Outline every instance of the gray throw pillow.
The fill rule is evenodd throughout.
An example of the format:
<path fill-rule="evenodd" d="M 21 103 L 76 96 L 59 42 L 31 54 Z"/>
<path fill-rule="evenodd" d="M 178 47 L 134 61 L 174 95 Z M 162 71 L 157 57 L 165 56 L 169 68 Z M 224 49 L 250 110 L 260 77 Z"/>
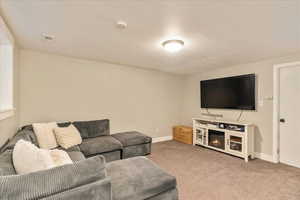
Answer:
<path fill-rule="evenodd" d="M 83 139 L 96 137 L 101 136 L 109 135 L 109 120 L 107 119 L 103 119 L 105 120 L 86 121 L 79 121 L 73 122 L 73 124 L 79 131 Z"/>

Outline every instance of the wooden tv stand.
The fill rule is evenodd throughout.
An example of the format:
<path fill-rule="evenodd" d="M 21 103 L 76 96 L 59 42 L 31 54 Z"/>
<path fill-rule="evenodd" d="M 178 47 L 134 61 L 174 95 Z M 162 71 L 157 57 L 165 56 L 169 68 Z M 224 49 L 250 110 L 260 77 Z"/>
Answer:
<path fill-rule="evenodd" d="M 203 118 L 193 118 L 193 145 L 197 145 L 202 146 L 222 152 L 226 153 L 242 158 L 247 162 L 249 158 L 254 159 L 254 125 L 244 122 L 230 121 L 222 120 L 218 120 Z"/>

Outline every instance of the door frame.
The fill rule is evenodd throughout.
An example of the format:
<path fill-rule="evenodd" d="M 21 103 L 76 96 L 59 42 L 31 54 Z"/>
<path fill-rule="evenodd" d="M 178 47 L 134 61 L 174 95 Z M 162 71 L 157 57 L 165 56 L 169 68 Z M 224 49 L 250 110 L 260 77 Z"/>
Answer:
<path fill-rule="evenodd" d="M 280 76 L 280 69 L 289 67 L 293 67 L 297 65 L 300 65 L 300 61 L 298 62 L 292 62 L 274 65 L 273 68 L 273 162 L 275 163 L 279 163 L 280 161 L 280 143 L 279 145 L 280 139 L 280 131 L 279 127 L 280 121 L 279 122 L 280 116 L 280 101 L 279 103 L 280 95 Z"/>

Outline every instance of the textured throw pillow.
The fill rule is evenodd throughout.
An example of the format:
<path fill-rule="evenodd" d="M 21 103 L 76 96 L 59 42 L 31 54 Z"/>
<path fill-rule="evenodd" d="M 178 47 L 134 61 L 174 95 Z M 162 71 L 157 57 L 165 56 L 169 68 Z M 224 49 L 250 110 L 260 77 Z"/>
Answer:
<path fill-rule="evenodd" d="M 58 149 L 52 150 L 40 149 L 33 144 L 27 141 L 21 140 L 19 140 L 16 144 L 13 150 L 13 156 L 12 154 L 13 163 L 15 170 L 18 174 L 23 174 L 44 170 L 63 165 L 67 164 L 71 164 L 73 163 L 67 152 L 66 152 L 62 150 L 56 150 Z"/>
<path fill-rule="evenodd" d="M 54 133 L 54 128 L 58 127 L 56 123 L 54 122 L 50 122 L 52 123 L 35 123 L 33 124 L 33 128 L 37 138 L 38 143 L 40 148 L 47 149 L 52 149 L 57 147 L 58 146 L 56 140 Z"/>
<path fill-rule="evenodd" d="M 13 150 L 13 161 L 14 167 L 17 173 L 19 174 L 23 174 L 42 170 L 48 169 L 54 167 L 55 165 L 51 156 L 50 151 L 44 149 L 40 149 L 31 143 L 23 140 L 19 140 L 16 144 Z"/>
<path fill-rule="evenodd" d="M 82 139 L 80 134 L 76 127 L 71 124 L 70 126 L 66 127 L 60 127 L 54 128 L 54 133 L 58 144 L 65 149 L 67 149 L 71 147 L 82 143 Z"/>

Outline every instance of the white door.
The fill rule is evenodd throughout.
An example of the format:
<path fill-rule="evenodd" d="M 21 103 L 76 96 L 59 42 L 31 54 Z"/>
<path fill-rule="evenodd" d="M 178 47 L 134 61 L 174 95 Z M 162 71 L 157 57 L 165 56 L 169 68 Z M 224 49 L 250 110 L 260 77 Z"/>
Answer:
<path fill-rule="evenodd" d="M 280 162 L 300 168 L 300 64 L 299 66 L 285 67 L 280 69 L 280 96 L 279 100 L 280 108 Z"/>

